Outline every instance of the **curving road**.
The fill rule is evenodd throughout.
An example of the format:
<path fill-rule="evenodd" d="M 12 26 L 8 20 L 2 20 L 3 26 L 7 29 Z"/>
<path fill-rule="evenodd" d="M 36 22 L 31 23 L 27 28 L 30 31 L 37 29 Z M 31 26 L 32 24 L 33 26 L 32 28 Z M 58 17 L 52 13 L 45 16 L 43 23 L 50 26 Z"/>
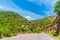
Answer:
<path fill-rule="evenodd" d="M 44 33 L 39 33 L 41 34 L 26 34 L 18 36 L 12 37 L 1 39 L 0 40 L 55 40 L 49 36 L 48 35 Z"/>

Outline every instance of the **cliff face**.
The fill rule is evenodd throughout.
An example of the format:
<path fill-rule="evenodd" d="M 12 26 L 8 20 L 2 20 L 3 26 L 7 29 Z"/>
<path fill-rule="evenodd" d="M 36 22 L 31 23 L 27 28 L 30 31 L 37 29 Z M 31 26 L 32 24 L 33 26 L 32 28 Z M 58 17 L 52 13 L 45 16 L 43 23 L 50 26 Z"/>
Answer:
<path fill-rule="evenodd" d="M 49 32 L 49 31 L 60 32 L 60 16 L 57 16 L 52 25 L 51 25 L 43 31 L 46 32 L 46 31 Z"/>

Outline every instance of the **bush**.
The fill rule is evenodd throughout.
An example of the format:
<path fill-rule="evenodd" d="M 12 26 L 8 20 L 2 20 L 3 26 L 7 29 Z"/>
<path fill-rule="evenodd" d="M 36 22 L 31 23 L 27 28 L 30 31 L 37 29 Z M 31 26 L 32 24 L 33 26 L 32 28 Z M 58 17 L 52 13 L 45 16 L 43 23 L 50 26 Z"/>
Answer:
<path fill-rule="evenodd" d="M 50 33 L 54 36 L 57 36 L 59 34 L 56 32 L 52 32 Z"/>

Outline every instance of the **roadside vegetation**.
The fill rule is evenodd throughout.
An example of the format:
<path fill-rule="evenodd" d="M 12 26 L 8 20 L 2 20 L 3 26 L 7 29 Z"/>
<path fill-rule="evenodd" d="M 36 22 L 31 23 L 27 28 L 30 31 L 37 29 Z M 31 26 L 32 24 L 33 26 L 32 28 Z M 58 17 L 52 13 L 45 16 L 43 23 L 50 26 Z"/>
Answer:
<path fill-rule="evenodd" d="M 46 32 L 46 33 L 52 37 L 57 40 L 60 40 L 60 34 L 57 34 L 57 32 L 52 31 Z"/>
<path fill-rule="evenodd" d="M 56 0 L 58 1 L 56 2 L 54 7 L 54 11 L 57 15 L 57 16 L 54 22 L 52 27 L 53 29 L 52 30 L 54 31 L 49 31 L 48 34 L 50 34 L 55 37 L 58 39 L 56 40 L 60 40 L 60 0 Z M 55 25 L 55 26 L 54 27 L 54 25 Z"/>

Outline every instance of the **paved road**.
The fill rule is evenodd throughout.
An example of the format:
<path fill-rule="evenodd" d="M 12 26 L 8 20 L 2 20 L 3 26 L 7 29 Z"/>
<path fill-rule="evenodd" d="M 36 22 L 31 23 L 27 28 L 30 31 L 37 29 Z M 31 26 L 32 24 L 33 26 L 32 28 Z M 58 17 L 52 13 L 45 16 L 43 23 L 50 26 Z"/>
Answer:
<path fill-rule="evenodd" d="M 55 40 L 51 38 L 51 37 L 44 33 L 39 33 L 41 34 L 26 34 L 18 36 L 12 37 L 1 39 L 0 40 Z"/>

